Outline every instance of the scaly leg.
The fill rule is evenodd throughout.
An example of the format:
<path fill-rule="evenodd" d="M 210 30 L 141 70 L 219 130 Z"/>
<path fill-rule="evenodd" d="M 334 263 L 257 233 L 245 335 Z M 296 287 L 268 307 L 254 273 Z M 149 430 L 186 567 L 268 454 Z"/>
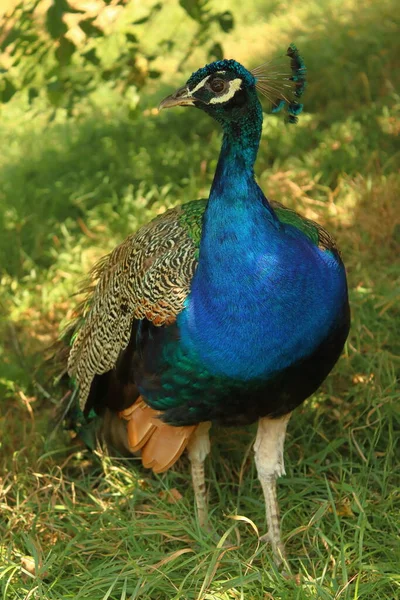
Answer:
<path fill-rule="evenodd" d="M 261 483 L 264 495 L 266 508 L 266 516 L 268 528 L 268 532 L 260 538 L 263 541 L 271 543 L 276 563 L 279 565 L 284 557 L 284 547 L 281 541 L 279 511 L 276 488 L 276 478 L 285 474 L 283 452 L 286 429 L 290 414 L 277 419 L 273 419 L 265 417 L 259 420 L 258 429 L 256 439 L 254 446 L 255 456 L 255 461 L 259 479 Z"/>
<path fill-rule="evenodd" d="M 202 528 L 206 528 L 208 516 L 204 467 L 204 461 L 210 450 L 209 430 L 212 425 L 208 421 L 200 424 L 190 439 L 187 447 L 188 451 L 189 459 L 191 463 L 191 472 L 199 523 Z"/>

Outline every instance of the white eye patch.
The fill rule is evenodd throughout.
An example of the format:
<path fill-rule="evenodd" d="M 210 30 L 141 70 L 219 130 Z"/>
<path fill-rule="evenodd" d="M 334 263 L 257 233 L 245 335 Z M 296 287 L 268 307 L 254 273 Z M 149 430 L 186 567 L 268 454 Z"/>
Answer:
<path fill-rule="evenodd" d="M 224 95 L 212 98 L 209 103 L 212 104 L 222 103 L 227 101 L 231 99 L 234 95 L 241 87 L 242 80 L 239 78 L 229 81 L 229 89 Z M 192 97 L 194 93 L 203 88 L 209 79 L 210 79 L 211 75 L 209 75 L 199 82 L 192 90 L 188 90 L 187 95 L 188 97 Z M 224 75 L 227 71 L 218 71 L 212 75 Z"/>
<path fill-rule="evenodd" d="M 223 95 L 211 98 L 209 102 L 211 104 L 225 103 L 231 99 L 241 87 L 242 81 L 240 78 L 237 78 L 229 81 L 229 88 L 225 94 Z"/>

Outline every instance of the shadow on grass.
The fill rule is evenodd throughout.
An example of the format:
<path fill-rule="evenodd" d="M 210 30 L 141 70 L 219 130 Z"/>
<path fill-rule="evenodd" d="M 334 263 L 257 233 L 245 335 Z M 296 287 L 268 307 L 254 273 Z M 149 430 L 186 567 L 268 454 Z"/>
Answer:
<path fill-rule="evenodd" d="M 44 268 L 50 264 L 49 250 L 56 227 L 67 219 L 85 218 L 87 212 L 101 204 L 107 204 L 116 212 L 122 197 L 133 189 L 142 197 L 149 198 L 150 203 L 160 198 L 168 185 L 177 200 L 191 200 L 182 196 L 182 189 L 188 186 L 188 179 L 198 174 L 201 157 L 200 145 L 205 143 L 211 128 L 206 122 L 203 128 L 204 140 L 198 139 L 198 115 L 186 115 L 183 121 L 178 118 L 169 119 L 150 116 L 133 122 L 127 119 L 115 117 L 107 121 L 93 118 L 85 121 L 71 121 L 61 125 L 50 126 L 39 138 L 36 130 L 20 137 L 20 157 L 9 161 L 2 167 L 0 183 L 0 226 L 2 233 L 0 244 L 0 258 L 3 268 L 12 276 L 24 275 L 23 265 L 27 256 L 37 265 Z M 12 133 L 6 131 L 6 135 L 11 142 Z M 132 211 L 137 210 L 133 201 Z"/>

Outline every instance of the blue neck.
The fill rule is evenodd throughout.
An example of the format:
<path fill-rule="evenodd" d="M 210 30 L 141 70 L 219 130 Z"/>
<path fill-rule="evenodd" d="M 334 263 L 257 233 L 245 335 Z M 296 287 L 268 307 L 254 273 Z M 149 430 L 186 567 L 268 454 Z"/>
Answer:
<path fill-rule="evenodd" d="M 225 263 L 231 261 L 232 256 L 243 258 L 243 249 L 257 248 L 257 238 L 260 243 L 265 244 L 269 228 L 275 230 L 279 225 L 275 215 L 254 178 L 254 166 L 260 142 L 262 123 L 262 110 L 256 98 L 253 105 L 239 121 L 222 121 L 224 135 L 219 160 L 210 193 L 207 209 L 204 216 L 199 265 L 196 277 L 219 277 L 215 264 L 216 254 Z"/>
<path fill-rule="evenodd" d="M 254 166 L 260 142 L 262 126 L 262 113 L 261 106 L 256 96 L 252 100 L 251 107 L 246 109 L 246 114 L 240 114 L 238 118 L 228 120 L 216 115 L 217 120 L 221 123 L 224 133 L 222 146 L 218 163 L 210 195 L 210 202 L 214 198 L 218 198 L 221 190 L 224 186 L 227 179 L 240 186 L 245 180 L 254 182 Z"/>

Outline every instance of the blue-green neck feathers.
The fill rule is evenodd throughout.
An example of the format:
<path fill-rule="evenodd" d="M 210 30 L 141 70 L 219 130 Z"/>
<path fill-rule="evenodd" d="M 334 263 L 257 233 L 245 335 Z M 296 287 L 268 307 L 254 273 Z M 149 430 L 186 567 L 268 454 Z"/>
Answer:
<path fill-rule="evenodd" d="M 262 126 L 262 110 L 254 87 L 246 92 L 246 103 L 234 106 L 228 114 L 221 109 L 215 114 L 215 118 L 221 123 L 223 131 L 223 141 L 217 168 L 210 194 L 219 194 L 221 189 L 225 184 L 225 177 L 232 177 L 238 185 L 249 178 L 253 181 L 254 166 L 260 142 Z"/>

